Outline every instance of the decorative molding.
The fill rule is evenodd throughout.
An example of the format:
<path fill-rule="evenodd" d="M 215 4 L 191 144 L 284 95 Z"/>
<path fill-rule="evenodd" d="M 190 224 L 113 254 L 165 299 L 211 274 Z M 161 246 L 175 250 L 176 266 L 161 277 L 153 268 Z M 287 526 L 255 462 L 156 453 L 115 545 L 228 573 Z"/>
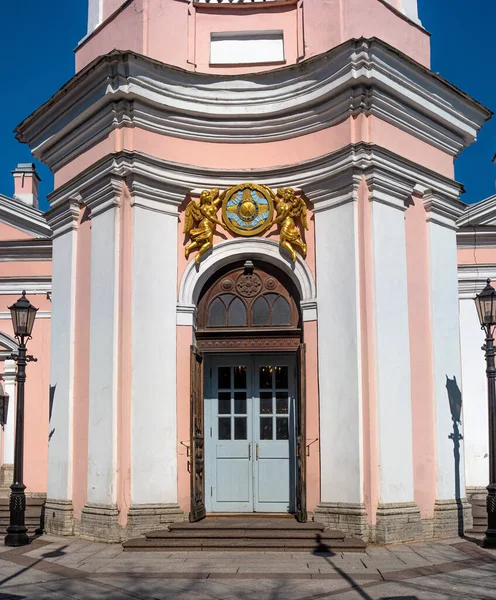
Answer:
<path fill-rule="evenodd" d="M 38 311 L 36 315 L 36 320 L 42 319 L 51 318 L 51 312 L 49 311 Z M 0 312 L 0 320 L 11 320 L 11 316 L 10 312 Z"/>
<path fill-rule="evenodd" d="M 457 232 L 457 247 L 460 249 L 468 248 L 472 249 L 479 248 L 496 248 L 496 227 L 492 226 L 479 226 L 481 227 L 464 225 Z"/>
<path fill-rule="evenodd" d="M 316 316 L 317 303 L 315 282 L 312 274 L 308 266 L 299 255 L 295 264 L 286 255 L 282 253 L 277 242 L 263 238 L 237 238 L 217 243 L 199 265 L 190 262 L 184 273 L 180 283 L 178 303 L 178 311 L 181 315 L 178 319 L 178 324 L 193 325 L 193 313 L 190 312 L 191 321 L 186 322 L 187 311 L 197 304 L 200 292 L 207 281 L 218 269 L 237 260 L 249 259 L 262 260 L 279 268 L 288 275 L 298 288 L 302 302 L 312 301 L 311 309 Z"/>
<path fill-rule="evenodd" d="M 7 361 L 12 353 L 16 353 L 18 349 L 18 344 L 16 340 L 12 337 L 5 333 L 0 330 L 0 360 Z M 6 378 L 5 373 L 4 371 L 3 377 L 4 381 Z M 9 315 L 10 318 L 10 312 Z M 15 376 L 15 370 L 14 373 Z"/>
<path fill-rule="evenodd" d="M 496 281 L 496 264 L 471 264 L 469 265 L 458 265 L 458 281 L 459 299 L 469 299 L 474 300 L 476 295 L 482 291 L 486 284 L 487 278 Z"/>
<path fill-rule="evenodd" d="M 0 222 L 6 224 L 15 228 L 36 238 L 45 238 L 50 237 L 51 231 L 45 217 L 42 212 L 35 208 L 26 204 L 19 200 L 13 199 L 0 195 Z"/>
<path fill-rule="evenodd" d="M 328 52 L 303 62 L 273 71 L 243 76 L 219 76 L 185 71 L 134 53 L 115 50 L 96 59 L 73 78 L 46 103 L 20 124 L 16 130 L 18 139 L 28 144 L 36 157 L 56 170 L 108 136 L 112 130 L 133 125 L 160 134 L 205 142 L 250 143 L 289 139 L 324 129 L 358 114 L 374 115 L 439 149 L 454 156 L 474 141 L 481 126 L 492 115 L 490 111 L 434 73 L 382 41 L 362 38 L 346 42 Z"/>
<path fill-rule="evenodd" d="M 458 219 L 458 227 L 475 226 L 496 226 L 496 194 L 486 199 L 466 207 L 465 213 Z"/>
<path fill-rule="evenodd" d="M 51 239 L 34 238 L 36 239 L 18 240 L 0 240 L 0 262 L 48 261 L 52 260 L 52 243 Z"/>
<path fill-rule="evenodd" d="M 462 202 L 454 198 L 450 198 L 432 189 L 428 189 L 423 194 L 423 202 L 425 210 L 427 214 L 427 222 L 431 222 L 450 229 L 457 230 L 458 228 L 457 221 L 466 209 L 466 205 Z"/>
<path fill-rule="evenodd" d="M 70 197 L 68 202 L 63 205 L 51 208 L 46 214 L 47 219 L 53 232 L 52 239 L 54 239 L 78 228 L 78 221 L 80 213 L 80 197 Z"/>
<path fill-rule="evenodd" d="M 33 276 L 29 277 L 23 276 L 14 276 L 10 277 L 0 277 L 0 294 L 3 295 L 17 294 L 21 295 L 24 290 L 28 294 L 45 294 L 52 291 L 52 280 L 51 276 Z"/>

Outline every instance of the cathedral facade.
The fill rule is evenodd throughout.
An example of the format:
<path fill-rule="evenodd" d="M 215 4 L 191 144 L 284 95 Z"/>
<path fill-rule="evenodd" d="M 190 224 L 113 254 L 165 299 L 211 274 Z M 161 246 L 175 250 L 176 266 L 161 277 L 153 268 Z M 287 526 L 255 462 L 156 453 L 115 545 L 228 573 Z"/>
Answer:
<path fill-rule="evenodd" d="M 458 534 L 461 520 L 469 529 L 472 517 L 466 495 L 462 426 L 457 231 L 466 211 L 452 165 L 460 152 L 472 143 L 491 112 L 430 70 L 429 36 L 418 18 L 416 0 L 273 0 L 262 2 L 198 2 L 187 0 L 89 0 L 89 32 L 76 49 L 76 74 L 65 86 L 18 127 L 17 135 L 55 174 L 47 219 L 53 239 L 50 370 L 50 427 L 45 525 L 47 531 L 115 542 L 175 522 L 217 513 L 295 514 L 299 521 L 315 519 L 371 542 L 386 543 Z"/>

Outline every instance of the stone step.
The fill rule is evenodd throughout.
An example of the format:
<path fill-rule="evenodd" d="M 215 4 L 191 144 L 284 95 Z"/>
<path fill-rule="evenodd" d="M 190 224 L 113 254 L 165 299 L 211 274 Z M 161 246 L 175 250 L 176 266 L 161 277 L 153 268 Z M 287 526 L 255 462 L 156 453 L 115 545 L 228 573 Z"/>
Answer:
<path fill-rule="evenodd" d="M 329 553 L 348 552 L 365 552 L 366 544 L 362 541 L 354 538 L 336 539 L 328 540 L 328 543 L 320 544 L 317 540 L 303 539 L 235 539 L 190 539 L 139 538 L 123 542 L 124 551 L 204 551 L 227 551 L 231 550 L 248 551 L 297 552 Z"/>
<path fill-rule="evenodd" d="M 296 531 L 306 530 L 318 532 L 326 530 L 324 524 L 315 522 L 299 523 L 294 519 L 274 519 L 252 518 L 246 519 L 228 518 L 208 518 L 196 523 L 190 523 L 186 522 L 180 523 L 174 523 L 169 526 L 170 531 L 189 530 L 262 530 L 280 530 L 285 531 L 289 530 Z"/>
<path fill-rule="evenodd" d="M 315 532 L 314 530 L 295 530 L 287 529 L 285 530 L 265 529 L 181 529 L 171 527 L 171 530 L 157 530 L 146 534 L 146 539 L 222 539 L 243 540 L 250 539 L 307 540 L 315 541 L 318 538 L 326 542 L 345 539 L 345 535 L 342 531 L 332 530 Z"/>

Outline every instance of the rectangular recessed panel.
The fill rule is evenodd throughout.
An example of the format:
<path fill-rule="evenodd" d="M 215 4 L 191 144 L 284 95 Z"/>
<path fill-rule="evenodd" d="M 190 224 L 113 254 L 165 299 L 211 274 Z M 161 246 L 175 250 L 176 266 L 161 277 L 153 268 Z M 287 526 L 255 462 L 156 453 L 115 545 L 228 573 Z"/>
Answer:
<path fill-rule="evenodd" d="M 216 496 L 217 502 L 251 502 L 249 481 L 250 477 L 250 464 L 248 460 L 232 459 L 217 459 Z"/>
<path fill-rule="evenodd" d="M 220 32 L 211 34 L 211 40 L 210 63 L 219 65 L 254 64 L 275 63 L 284 61 L 284 43 L 282 31 L 247 31 L 245 32 Z"/>
<path fill-rule="evenodd" d="M 289 504 L 290 494 L 289 463 L 289 459 L 265 459 L 258 462 L 258 502 L 275 502 L 279 503 L 286 502 Z"/>

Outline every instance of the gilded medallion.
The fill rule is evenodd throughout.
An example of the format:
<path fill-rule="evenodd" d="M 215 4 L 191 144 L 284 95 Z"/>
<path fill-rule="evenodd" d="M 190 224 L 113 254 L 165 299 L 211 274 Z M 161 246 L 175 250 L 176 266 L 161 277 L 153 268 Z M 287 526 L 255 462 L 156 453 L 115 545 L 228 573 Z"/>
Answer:
<path fill-rule="evenodd" d="M 272 224 L 274 212 L 274 204 L 272 194 L 270 190 L 264 186 L 249 183 L 245 183 L 234 187 L 227 190 L 223 199 L 222 208 L 223 220 L 227 227 L 234 233 L 243 236 L 253 236 L 262 233 Z"/>

